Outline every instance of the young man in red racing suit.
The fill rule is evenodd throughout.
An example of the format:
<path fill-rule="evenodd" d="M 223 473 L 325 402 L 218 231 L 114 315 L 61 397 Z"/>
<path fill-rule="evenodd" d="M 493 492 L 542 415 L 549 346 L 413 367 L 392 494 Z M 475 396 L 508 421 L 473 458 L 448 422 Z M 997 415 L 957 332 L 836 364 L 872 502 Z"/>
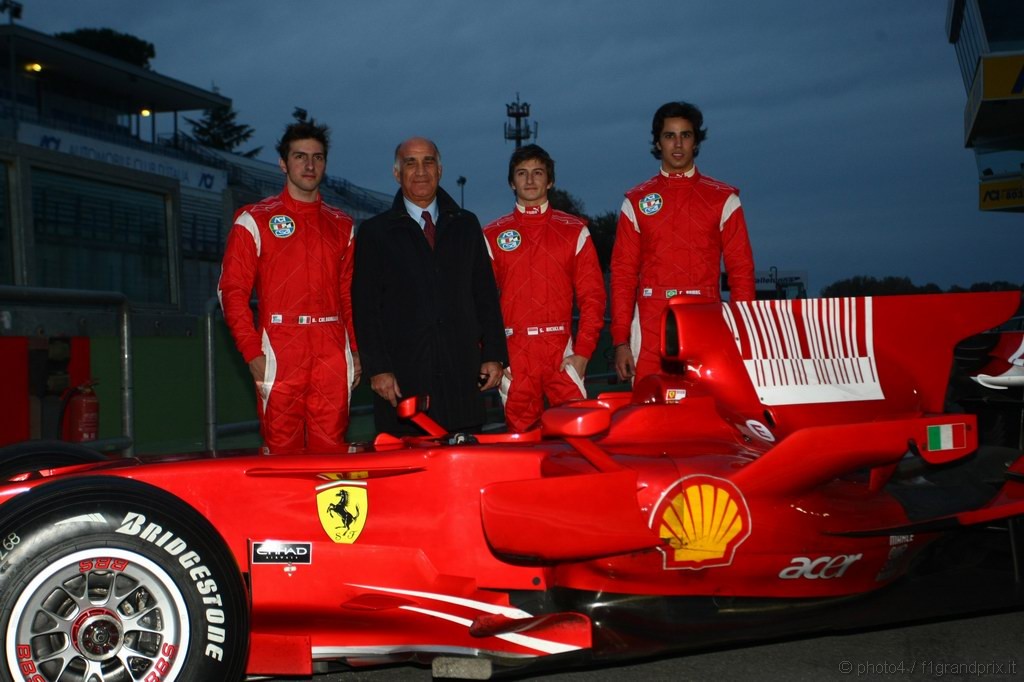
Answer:
<path fill-rule="evenodd" d="M 342 211 L 324 204 L 318 190 L 324 176 L 329 142 L 327 127 L 304 121 L 289 125 L 278 146 L 280 166 L 286 177 L 284 192 L 239 210 L 229 234 L 218 288 L 225 319 L 255 381 L 259 398 L 257 402 L 265 453 L 295 453 L 330 450 L 342 444 L 348 427 L 350 391 L 358 382 L 360 370 L 352 324 L 350 292 L 353 254 L 353 220 Z M 258 315 L 255 324 L 249 302 L 254 285 L 258 300 Z"/>
<path fill-rule="evenodd" d="M 660 320 L 669 298 L 678 295 L 699 295 L 719 300 L 719 276 L 723 257 L 732 301 L 753 300 L 755 292 L 753 259 L 738 189 L 701 174 L 694 163 L 706 134 L 700 109 L 686 102 L 670 102 L 659 108 L 654 117 L 652 154 L 661 161 L 661 173 L 627 192 L 620 212 L 611 264 L 611 330 L 617 374 L 621 380 L 637 379 L 660 371 Z"/>
<path fill-rule="evenodd" d="M 535 144 L 516 149 L 509 162 L 509 183 L 516 195 L 516 210 L 483 228 L 498 287 L 510 359 L 499 388 L 509 430 L 521 432 L 534 426 L 542 414 L 545 396 L 551 406 L 587 397 L 583 382 L 587 363 L 595 349 L 603 320 L 606 298 L 602 273 L 585 221 L 550 207 L 547 195 L 554 182 L 554 162 L 545 150 Z M 575 339 L 572 335 L 573 295 L 579 308 L 579 321 Z"/>

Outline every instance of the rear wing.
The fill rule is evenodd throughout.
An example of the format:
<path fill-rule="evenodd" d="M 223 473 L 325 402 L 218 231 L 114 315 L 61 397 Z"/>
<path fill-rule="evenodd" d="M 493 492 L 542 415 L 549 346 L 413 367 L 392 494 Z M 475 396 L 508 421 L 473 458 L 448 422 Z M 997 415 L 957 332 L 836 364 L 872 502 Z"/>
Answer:
<path fill-rule="evenodd" d="M 684 374 L 690 393 L 714 395 L 724 413 L 765 420 L 772 431 L 786 433 L 813 425 L 859 422 L 942 412 L 956 343 L 966 337 L 991 328 L 1012 316 L 1020 304 L 1020 292 L 927 295 L 712 303 L 679 297 L 673 299 L 663 320 L 662 353 L 665 360 L 685 369 Z"/>

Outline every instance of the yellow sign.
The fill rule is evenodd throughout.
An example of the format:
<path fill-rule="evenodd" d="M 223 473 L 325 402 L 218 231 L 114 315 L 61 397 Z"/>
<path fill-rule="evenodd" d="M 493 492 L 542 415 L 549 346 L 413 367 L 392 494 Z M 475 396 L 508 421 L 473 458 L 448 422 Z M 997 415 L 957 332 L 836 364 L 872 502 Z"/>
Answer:
<path fill-rule="evenodd" d="M 318 513 L 321 524 L 327 534 L 335 543 L 352 544 L 360 535 L 365 525 L 368 508 L 368 500 L 366 488 L 361 486 L 333 486 L 320 491 L 316 498 Z"/>
<path fill-rule="evenodd" d="M 1015 179 L 980 182 L 979 187 L 979 209 L 984 210 L 1001 210 L 1024 209 L 1024 177 Z"/>
<path fill-rule="evenodd" d="M 991 55 L 983 57 L 982 69 L 984 85 L 983 100 L 996 100 L 1024 98 L 1024 55 L 1016 54 L 1014 55 Z"/>

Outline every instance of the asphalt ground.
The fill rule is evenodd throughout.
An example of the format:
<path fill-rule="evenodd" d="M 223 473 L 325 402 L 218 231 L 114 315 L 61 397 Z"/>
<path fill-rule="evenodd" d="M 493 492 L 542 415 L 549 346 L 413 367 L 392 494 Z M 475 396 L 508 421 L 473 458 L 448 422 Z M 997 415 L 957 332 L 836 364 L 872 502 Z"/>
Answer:
<path fill-rule="evenodd" d="M 823 636 L 719 650 L 615 666 L 523 676 L 517 679 L 551 682 L 619 682 L 623 680 L 641 680 L 648 682 L 691 680 L 715 680 L 737 682 L 856 680 L 1024 680 L 1024 610 L 848 634 Z M 430 668 L 404 666 L 316 675 L 312 682 L 425 682 L 431 679 Z"/>
<path fill-rule="evenodd" d="M 932 680 L 1024 680 L 1024 582 L 1016 580 L 1006 530 L 998 528 L 968 532 L 946 547 L 929 569 L 868 597 L 830 607 L 818 625 L 829 630 L 806 634 L 696 648 L 684 654 L 571 669 L 531 671 L 498 679 L 542 680 L 546 682 L 642 680 L 648 682 L 667 680 L 718 680 L 727 681 L 907 679 Z M 426 681 L 433 677 L 430 668 L 410 664 L 373 669 L 352 669 L 315 675 L 312 682 L 355 682 Z M 278 682 L 292 682 L 297 678 L 271 678 Z"/>

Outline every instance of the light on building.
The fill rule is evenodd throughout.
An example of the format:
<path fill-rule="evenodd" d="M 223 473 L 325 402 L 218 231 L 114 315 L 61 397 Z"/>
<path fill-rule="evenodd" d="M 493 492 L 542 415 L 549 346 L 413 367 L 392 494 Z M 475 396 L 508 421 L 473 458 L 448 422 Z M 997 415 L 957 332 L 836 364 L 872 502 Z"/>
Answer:
<path fill-rule="evenodd" d="M 152 115 L 152 111 L 148 108 L 144 108 L 140 110 L 140 115 L 143 117 L 149 117 Z"/>
<path fill-rule="evenodd" d="M 43 70 L 43 66 L 38 63 L 29 63 L 25 65 L 25 71 L 33 73 L 38 73 Z"/>

